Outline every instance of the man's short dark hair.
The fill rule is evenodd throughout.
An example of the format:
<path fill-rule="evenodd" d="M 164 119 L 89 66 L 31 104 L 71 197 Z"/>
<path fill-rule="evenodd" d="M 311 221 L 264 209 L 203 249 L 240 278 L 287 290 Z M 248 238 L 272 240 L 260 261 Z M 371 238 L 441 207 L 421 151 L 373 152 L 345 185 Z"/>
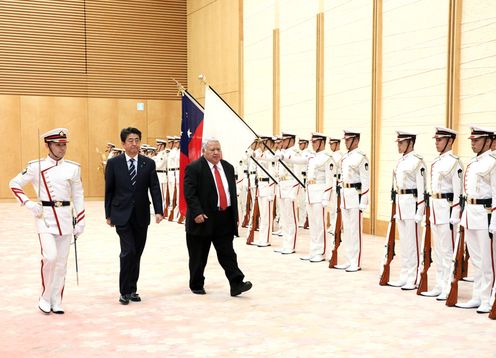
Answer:
<path fill-rule="evenodd" d="M 129 135 L 132 134 L 137 134 L 141 142 L 141 138 L 142 134 L 140 130 L 136 128 L 132 127 L 122 128 L 120 135 L 121 142 L 124 143 Z"/>

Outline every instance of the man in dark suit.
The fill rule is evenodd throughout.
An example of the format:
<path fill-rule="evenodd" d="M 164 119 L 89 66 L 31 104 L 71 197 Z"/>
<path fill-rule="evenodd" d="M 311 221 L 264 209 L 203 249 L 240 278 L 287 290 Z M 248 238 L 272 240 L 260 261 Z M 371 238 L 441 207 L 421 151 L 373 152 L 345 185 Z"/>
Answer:
<path fill-rule="evenodd" d="M 236 254 L 233 247 L 233 238 L 238 235 L 238 218 L 236 186 L 234 167 L 227 162 L 221 159 L 222 155 L 220 143 L 214 139 L 208 139 L 203 146 L 203 156 L 199 159 L 190 163 L 186 168 L 184 180 L 184 193 L 187 204 L 186 223 L 186 234 L 189 259 L 190 280 L 189 285 L 192 292 L 196 294 L 205 294 L 204 285 L 204 272 L 212 242 L 217 252 L 218 260 L 224 270 L 230 284 L 230 296 L 236 296 L 250 289 L 252 285 L 249 281 L 243 282 L 244 275 L 238 267 Z"/>
<path fill-rule="evenodd" d="M 115 228 L 120 238 L 120 274 L 119 278 L 120 294 L 119 300 L 120 304 L 127 304 L 131 301 L 138 302 L 142 300 L 137 292 L 137 283 L 139 275 L 140 261 L 146 240 L 148 226 L 150 222 L 150 204 L 148 194 L 148 189 L 150 191 L 154 209 L 156 223 L 161 223 L 163 211 L 161 193 L 154 160 L 139 154 L 141 138 L 141 132 L 136 128 L 129 127 L 122 129 L 120 136 L 125 153 L 108 160 L 105 175 L 105 212 L 107 224 Z"/>

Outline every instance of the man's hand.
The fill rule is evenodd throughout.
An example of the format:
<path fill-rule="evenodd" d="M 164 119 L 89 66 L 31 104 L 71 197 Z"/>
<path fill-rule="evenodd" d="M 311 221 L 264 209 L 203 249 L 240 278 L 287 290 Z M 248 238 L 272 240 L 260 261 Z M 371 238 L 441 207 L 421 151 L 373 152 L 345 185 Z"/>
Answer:
<path fill-rule="evenodd" d="M 107 225 L 111 226 L 109 227 L 114 227 L 114 223 L 113 225 L 110 218 L 107 218 L 106 221 Z"/>
<path fill-rule="evenodd" d="M 43 213 L 41 204 L 33 202 L 29 200 L 30 201 L 25 202 L 25 207 L 29 209 L 32 213 L 34 217 L 39 218 L 41 218 L 42 214 Z"/>
<path fill-rule="evenodd" d="M 77 237 L 78 237 L 83 234 L 85 226 L 85 225 L 81 223 L 77 223 L 79 224 L 76 224 L 73 230 L 73 235 Z"/>
<path fill-rule="evenodd" d="M 163 219 L 163 215 L 159 214 L 155 214 L 155 219 L 157 224 L 159 224 Z"/>
<path fill-rule="evenodd" d="M 194 222 L 195 220 L 195 223 L 199 224 L 204 222 L 209 218 L 204 214 L 199 214 L 199 215 L 195 217 Z"/>

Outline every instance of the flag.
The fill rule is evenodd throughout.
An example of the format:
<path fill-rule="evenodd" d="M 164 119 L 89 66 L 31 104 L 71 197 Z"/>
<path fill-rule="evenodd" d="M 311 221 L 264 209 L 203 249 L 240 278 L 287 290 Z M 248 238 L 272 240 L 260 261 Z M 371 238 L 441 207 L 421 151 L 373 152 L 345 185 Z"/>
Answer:
<path fill-rule="evenodd" d="M 180 151 L 180 157 L 179 204 L 179 210 L 182 215 L 186 215 L 187 206 L 184 194 L 184 175 L 186 166 L 191 162 L 197 159 L 201 156 L 204 111 L 201 105 L 186 91 L 182 95 L 182 115 L 181 128 Z"/>
<path fill-rule="evenodd" d="M 252 143 L 257 136 L 244 121 L 210 86 L 205 85 L 205 113 L 203 131 L 203 138 L 213 137 L 220 141 L 222 152 L 223 159 L 234 165 L 240 160 L 247 149 Z"/>

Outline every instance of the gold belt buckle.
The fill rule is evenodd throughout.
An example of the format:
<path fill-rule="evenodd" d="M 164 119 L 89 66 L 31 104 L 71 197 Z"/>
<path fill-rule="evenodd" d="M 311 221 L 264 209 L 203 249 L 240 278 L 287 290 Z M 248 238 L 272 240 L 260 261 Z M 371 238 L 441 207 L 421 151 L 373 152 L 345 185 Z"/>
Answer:
<path fill-rule="evenodd" d="M 54 201 L 54 206 L 57 207 L 62 207 L 62 202 L 60 201 Z"/>
<path fill-rule="evenodd" d="M 308 182 L 306 183 L 310 184 L 314 184 L 317 182 L 314 180 L 308 180 Z"/>

